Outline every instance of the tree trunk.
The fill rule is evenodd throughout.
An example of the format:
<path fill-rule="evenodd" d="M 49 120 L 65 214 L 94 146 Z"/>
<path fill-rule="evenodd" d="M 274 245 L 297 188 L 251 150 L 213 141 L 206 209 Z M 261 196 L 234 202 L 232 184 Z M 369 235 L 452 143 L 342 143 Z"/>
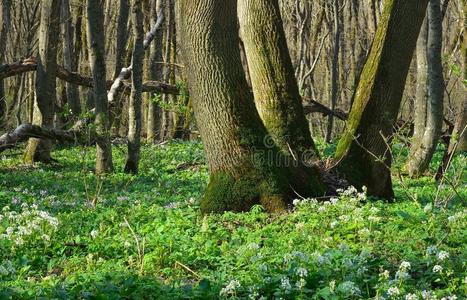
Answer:
<path fill-rule="evenodd" d="M 64 67 L 69 70 L 73 72 L 77 72 L 77 66 L 73 58 L 75 56 L 80 54 L 74 53 L 74 38 L 73 21 L 70 10 L 70 0 L 62 0 L 62 13 L 64 38 L 63 45 L 63 55 Z M 76 118 L 78 118 L 81 112 L 81 107 L 78 88 L 77 86 L 66 82 L 65 89 L 66 87 L 66 98 L 72 112 L 72 115 Z"/>
<path fill-rule="evenodd" d="M 56 87 L 57 49 L 60 33 L 60 8 L 61 0 L 43 0 L 41 6 L 41 15 L 39 31 L 39 51 L 37 59 L 36 96 L 35 107 L 33 117 L 33 124 L 52 128 L 54 119 L 54 108 L 56 101 Z M 50 162 L 51 158 L 50 154 L 52 146 L 51 140 L 30 139 L 28 143 L 24 157 L 25 163 L 34 163 L 35 161 Z"/>
<path fill-rule="evenodd" d="M 127 173 L 137 174 L 139 161 L 142 120 L 142 83 L 143 71 L 144 49 L 143 45 L 144 39 L 143 15 L 142 8 L 142 0 L 133 0 L 132 14 L 133 28 L 135 39 L 132 60 L 132 87 L 129 105 L 129 120 L 128 143 L 128 151 L 126 160 L 125 171 Z"/>
<path fill-rule="evenodd" d="M 149 74 L 151 80 L 162 81 L 163 77 L 163 65 L 161 64 L 163 60 L 163 30 L 158 30 L 156 34 L 155 41 L 151 45 L 150 49 Z M 160 132 L 162 111 L 158 104 L 150 97 L 148 105 L 147 130 L 147 141 L 151 143 L 155 142 L 156 140 L 160 140 Z M 151 24 L 155 23 L 159 14 L 164 12 L 163 4 L 166 2 L 163 0 L 153 0 L 154 7 L 151 8 Z"/>
<path fill-rule="evenodd" d="M 93 91 L 96 119 L 95 118 L 97 141 L 96 149 L 96 174 L 105 174 L 113 171 L 113 166 L 109 130 L 109 122 L 106 80 L 105 47 L 105 41 L 103 23 L 104 18 L 103 11 L 103 3 L 98 1 L 92 1 L 88 0 L 87 6 L 88 26 L 88 45 L 90 46 L 89 57 L 93 78 Z"/>
<path fill-rule="evenodd" d="M 340 7 L 339 0 L 334 0 L 332 8 L 333 12 L 334 22 L 333 32 L 334 34 L 333 57 L 331 71 L 331 88 L 330 109 L 334 111 L 337 101 L 339 86 L 339 58 L 340 46 L 341 26 Z M 325 138 L 326 142 L 330 143 L 332 139 L 332 135 L 334 122 L 334 118 L 332 114 L 328 116 L 327 130 Z"/>
<path fill-rule="evenodd" d="M 311 136 L 308 124 L 303 110 L 301 98 L 287 46 L 278 1 L 274 0 L 238 0 L 238 7 L 241 35 L 245 49 L 254 95 L 255 104 L 260 116 L 274 143 L 278 145 L 283 154 L 306 160 L 309 164 L 313 158 L 318 158 L 318 153 Z"/>
<path fill-rule="evenodd" d="M 406 79 L 418 36 L 425 16 L 428 0 L 389 0 L 385 2 L 384 8 L 370 54 L 364 67 L 354 99 L 346 129 L 338 145 L 335 157 L 339 164 L 339 168 L 350 183 L 357 187 L 367 186 L 369 195 L 390 199 L 394 196 L 390 169 L 392 160 L 390 148 L 391 138 L 399 110 Z"/>
<path fill-rule="evenodd" d="M 429 0 L 427 23 L 428 25 L 427 50 L 426 54 L 428 63 L 427 90 L 428 101 L 426 111 L 426 123 L 419 143 L 415 142 L 416 148 L 411 153 L 409 164 L 409 172 L 412 177 L 419 177 L 428 169 L 442 132 L 443 120 L 443 109 L 444 83 L 442 61 L 442 22 L 440 0 Z"/>
<path fill-rule="evenodd" d="M 130 8 L 129 4 L 129 0 L 119 0 L 119 12 L 117 24 L 117 31 L 115 57 L 115 67 L 114 74 L 113 78 L 117 78 L 125 64 L 125 50 L 128 40 L 128 24 Z"/>
<path fill-rule="evenodd" d="M 6 50 L 7 38 L 8 33 L 10 26 L 10 20 L 11 0 L 1 0 L 0 5 L 0 65 L 4 62 Z M 0 80 L 0 126 L 3 126 L 3 124 L 6 120 L 6 113 L 7 101 L 4 89 L 4 84 L 3 80 Z"/>
<path fill-rule="evenodd" d="M 194 112 L 204 145 L 210 172 L 210 180 L 201 203 L 202 212 L 222 212 L 227 210 L 242 211 L 249 210 L 254 204 L 261 204 L 269 211 L 280 211 L 286 209 L 288 200 L 297 196 L 291 194 L 291 186 L 301 194 L 306 191 L 306 196 L 313 194 L 322 194 L 321 187 L 315 178 L 307 178 L 299 184 L 293 182 L 290 168 L 282 168 L 274 161 L 268 160 L 268 155 L 277 155 L 279 150 L 273 143 L 269 149 L 264 145 L 263 139 L 267 136 L 267 132 L 254 106 L 253 97 L 249 91 L 240 57 L 236 10 L 236 1 L 199 0 L 201 1 L 183 0 L 177 2 L 181 19 L 180 26 L 183 54 L 189 79 Z"/>
<path fill-rule="evenodd" d="M 407 169 L 411 175 L 413 172 L 413 160 L 414 154 L 419 148 L 421 144 L 425 130 L 427 114 L 427 100 L 428 94 L 427 90 L 428 68 L 427 54 L 428 34 L 428 15 L 424 21 L 417 41 L 416 56 L 417 69 L 416 80 L 416 92 L 414 104 L 414 130 L 412 138 L 410 151 L 408 156 Z"/>

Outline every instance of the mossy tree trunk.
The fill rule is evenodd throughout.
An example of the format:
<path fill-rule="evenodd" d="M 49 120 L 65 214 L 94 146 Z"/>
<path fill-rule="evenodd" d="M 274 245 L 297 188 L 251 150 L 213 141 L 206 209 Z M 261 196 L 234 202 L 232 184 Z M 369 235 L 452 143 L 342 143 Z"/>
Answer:
<path fill-rule="evenodd" d="M 280 162 L 272 161 L 268 156 L 278 155 L 279 149 L 274 145 L 268 149 L 262 141 L 268 134 L 254 105 L 253 96 L 249 91 L 240 56 L 236 9 L 237 1 L 199 0 L 201 1 L 183 0 L 177 2 L 181 18 L 180 27 L 183 57 L 186 64 L 194 113 L 204 145 L 210 172 L 210 180 L 201 203 L 202 212 L 246 211 L 256 204 L 261 204 L 270 212 L 285 210 L 288 202 L 295 196 L 291 189 L 295 188 L 299 193 L 308 196 L 321 194 L 322 190 L 320 184 L 301 173 L 306 182 L 297 183 L 299 175 L 290 168 L 280 166 Z"/>
<path fill-rule="evenodd" d="M 427 69 L 427 89 L 425 99 L 427 99 L 425 124 L 421 136 L 416 136 L 411 151 L 408 164 L 409 174 L 413 177 L 419 177 L 428 169 L 442 132 L 443 120 L 443 109 L 444 83 L 442 61 L 442 21 L 440 0 L 430 0 L 428 8 L 428 14 L 426 20 L 428 29 L 426 53 Z"/>
<path fill-rule="evenodd" d="M 105 42 L 103 22 L 104 18 L 103 11 L 103 2 L 99 1 L 87 1 L 88 33 L 88 45 L 90 46 L 89 57 L 93 79 L 93 95 L 95 107 L 96 139 L 96 174 L 105 174 L 113 171 L 112 153 L 111 148 L 109 128 L 109 119 L 107 95 L 106 83 Z"/>
<path fill-rule="evenodd" d="M 142 83 L 143 71 L 144 49 L 143 45 L 144 39 L 142 0 L 133 0 L 132 14 L 133 30 L 135 38 L 132 60 L 132 83 L 131 94 L 129 104 L 129 120 L 128 143 L 128 150 L 124 172 L 136 174 L 138 170 L 140 151 L 142 120 Z"/>
<path fill-rule="evenodd" d="M 41 2 L 41 14 L 39 30 L 39 42 L 38 46 L 39 50 L 37 61 L 36 90 L 36 97 L 34 105 L 33 122 L 34 125 L 40 125 L 45 127 L 52 128 L 54 124 L 54 109 L 56 101 L 56 87 L 57 49 L 60 33 L 60 12 L 61 0 L 45 0 Z M 49 140 L 43 140 L 34 138 L 29 140 L 24 157 L 25 163 L 34 163 L 35 161 L 50 162 L 51 156 L 52 142 Z"/>
<path fill-rule="evenodd" d="M 384 3 L 384 7 L 375 38 L 368 58 L 365 64 L 354 98 L 346 129 L 338 145 L 335 157 L 339 164 L 339 168 L 351 184 L 357 187 L 367 186 L 370 195 L 389 199 L 394 196 L 392 185 L 390 168 L 392 160 L 390 146 L 394 127 L 399 110 L 406 79 L 418 36 L 425 16 L 428 0 L 389 0 Z"/>
<path fill-rule="evenodd" d="M 279 147 L 283 154 L 289 155 L 293 152 L 292 156 L 312 158 L 318 158 L 318 154 L 310 132 L 308 123 L 305 116 L 299 91 L 287 45 L 278 2 L 277 0 L 238 0 L 238 9 L 241 37 L 245 50 L 254 96 L 256 107 L 262 120 L 272 139 Z"/>

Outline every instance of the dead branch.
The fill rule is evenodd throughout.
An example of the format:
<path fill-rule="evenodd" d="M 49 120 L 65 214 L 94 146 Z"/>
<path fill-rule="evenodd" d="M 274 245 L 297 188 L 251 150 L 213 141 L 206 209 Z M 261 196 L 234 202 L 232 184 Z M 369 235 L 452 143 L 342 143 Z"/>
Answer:
<path fill-rule="evenodd" d="M 0 65 L 0 80 L 10 77 L 37 70 L 37 63 L 35 57 L 29 57 L 29 58 L 9 64 Z M 58 66 L 56 77 L 69 83 L 81 86 L 92 87 L 93 85 L 93 81 L 91 77 L 87 77 L 68 70 L 62 66 Z M 154 92 L 169 94 L 174 94 L 176 95 L 180 92 L 176 86 L 156 81 L 148 81 L 143 84 L 143 92 Z M 119 89 L 123 89 L 128 94 L 130 90 L 130 84 L 122 80 L 119 85 Z M 111 88 L 113 81 L 109 80 L 107 82 L 107 89 Z"/>

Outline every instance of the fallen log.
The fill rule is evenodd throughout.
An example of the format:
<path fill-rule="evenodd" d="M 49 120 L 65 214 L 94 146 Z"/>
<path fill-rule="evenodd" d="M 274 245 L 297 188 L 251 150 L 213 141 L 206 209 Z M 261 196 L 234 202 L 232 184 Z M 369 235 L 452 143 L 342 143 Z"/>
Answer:
<path fill-rule="evenodd" d="M 76 142 L 82 140 L 83 136 L 82 132 L 74 129 L 66 130 L 57 129 L 44 127 L 27 123 L 19 126 L 13 131 L 0 136 L 0 152 L 16 147 L 17 144 L 27 141 L 30 138 L 37 138 L 55 140 L 61 142 Z"/>
<path fill-rule="evenodd" d="M 29 57 L 29 58 L 9 64 L 0 65 L 0 80 L 6 79 L 6 78 L 37 70 L 37 62 L 35 57 Z M 62 66 L 57 66 L 57 70 L 56 77 L 62 80 L 76 85 L 89 87 L 93 87 L 93 81 L 91 77 L 87 77 L 77 73 L 68 70 Z M 177 86 L 155 81 L 148 81 L 143 83 L 142 92 L 148 92 L 170 94 L 176 95 L 179 94 L 179 90 Z M 127 93 L 129 93 L 131 89 L 131 85 L 126 82 L 121 82 L 120 89 Z M 114 81 L 107 80 L 107 89 L 110 90 Z"/>

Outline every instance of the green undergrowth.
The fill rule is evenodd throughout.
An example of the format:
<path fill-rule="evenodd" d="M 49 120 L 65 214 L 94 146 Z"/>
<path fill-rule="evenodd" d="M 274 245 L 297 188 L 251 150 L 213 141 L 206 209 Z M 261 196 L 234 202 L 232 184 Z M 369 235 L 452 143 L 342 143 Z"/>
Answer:
<path fill-rule="evenodd" d="M 0 299 L 215 299 L 222 298 L 259 299 L 416 299 L 464 299 L 467 293 L 466 204 L 467 192 L 465 176 L 466 157 L 458 154 L 446 178 L 440 185 L 431 178 L 443 152 L 436 153 L 430 175 L 416 180 L 406 178 L 403 173 L 404 148 L 396 145 L 394 151 L 397 155 L 394 181 L 397 198 L 395 203 L 387 204 L 350 189 L 324 203 L 309 199 L 296 199 L 294 208 L 288 214 L 268 215 L 259 205 L 246 213 L 232 213 L 204 216 L 200 214 L 199 201 L 209 179 L 201 144 L 173 142 L 162 146 L 143 146 L 139 176 L 122 174 L 125 146 L 114 147 L 115 165 L 120 167 L 114 174 L 99 178 L 93 175 L 94 148 L 57 148 L 52 155 L 59 161 L 52 165 L 23 166 L 15 151 L 7 152 L 0 162 Z"/>

